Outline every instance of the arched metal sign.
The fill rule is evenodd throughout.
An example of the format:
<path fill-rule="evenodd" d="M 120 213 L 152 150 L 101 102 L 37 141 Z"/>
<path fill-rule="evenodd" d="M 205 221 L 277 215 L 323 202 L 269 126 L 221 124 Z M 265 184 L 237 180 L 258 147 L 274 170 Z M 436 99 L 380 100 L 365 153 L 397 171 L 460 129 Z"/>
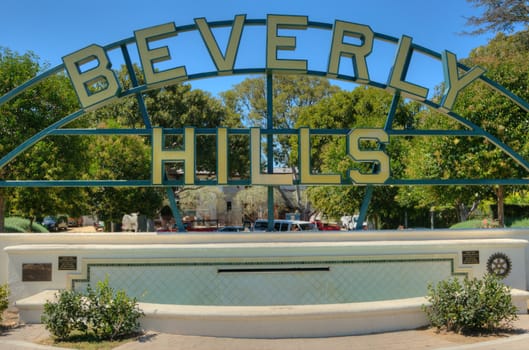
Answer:
<path fill-rule="evenodd" d="M 505 96 L 523 109 L 529 112 L 529 104 L 486 77 L 482 67 L 468 67 L 458 63 L 455 55 L 448 51 L 438 53 L 418 45 L 408 35 L 397 38 L 374 32 L 369 26 L 338 20 L 333 23 L 312 22 L 306 16 L 284 15 L 268 15 L 266 19 L 247 19 L 245 15 L 236 15 L 233 20 L 208 23 L 203 17 L 195 19 L 194 24 L 177 27 L 173 22 L 134 31 L 134 36 L 105 46 L 91 45 L 63 57 L 63 64 L 49 70 L 0 97 L 0 106 L 35 84 L 53 75 L 67 72 L 82 108 L 32 136 L 0 159 L 0 169 L 37 142 L 51 135 L 141 135 L 150 137 L 152 148 L 151 180 L 81 180 L 77 179 L 47 180 L 0 179 L 0 187 L 107 186 L 166 186 L 199 184 L 210 185 L 287 185 L 352 184 L 356 185 L 477 184 L 529 184 L 529 178 L 493 179 L 400 179 L 391 177 L 389 157 L 382 148 L 367 151 L 358 146 L 362 140 L 370 140 L 382 146 L 393 137 L 435 136 L 467 136 L 484 138 L 499 148 L 523 168 L 529 172 L 529 162 L 508 146 L 482 128 L 452 111 L 459 92 L 478 80 Z M 286 72 L 333 78 L 387 90 L 394 94 L 394 102 L 388 112 L 386 127 L 381 129 L 273 129 L 271 119 L 272 94 L 268 93 L 269 121 L 267 128 L 233 129 L 221 127 L 214 129 L 191 128 L 165 129 L 152 126 L 148 110 L 143 99 L 143 92 L 180 82 L 229 75 L 266 74 L 271 92 L 272 75 Z M 311 173 L 310 145 L 312 136 L 325 134 L 347 137 L 347 155 L 356 161 L 377 164 L 376 173 L 363 173 L 356 169 L 350 169 L 346 178 L 336 174 Z M 63 127 L 72 121 L 117 99 L 132 96 L 138 100 L 144 124 L 142 129 L 74 129 Z M 420 130 L 392 129 L 398 99 L 402 97 L 413 99 L 457 121 L 465 129 L 459 130 Z M 299 176 L 295 179 L 289 174 L 276 174 L 270 164 L 267 172 L 262 172 L 260 165 L 261 135 L 273 136 L 277 134 L 297 135 L 299 142 Z M 170 66 L 173 53 L 163 41 L 185 32 L 198 32 L 215 70 L 189 74 L 185 64 Z M 411 60 L 417 53 L 442 62 L 445 90 L 439 102 L 428 100 L 428 88 L 407 80 Z M 307 60 L 302 57 L 284 58 L 284 53 L 296 50 L 296 37 L 309 31 L 326 32 L 330 42 L 325 70 L 311 70 Z M 233 134 L 246 135 L 250 141 L 251 176 L 249 180 L 230 180 L 227 174 L 228 136 Z M 217 142 L 217 172 L 215 180 L 198 181 L 195 171 L 195 139 L 199 135 L 215 135 Z M 249 27 L 265 27 L 266 39 L 262 43 L 266 66 L 260 67 L 238 67 L 237 60 L 242 51 L 241 44 Z M 394 60 L 385 82 L 375 81 L 371 77 L 367 59 L 376 48 L 377 41 L 394 45 Z M 120 56 L 125 63 L 133 83 L 129 89 L 121 85 L 112 68 L 111 54 Z M 185 151 L 169 151 L 162 148 L 164 136 L 175 133 L 185 135 Z M 164 162 L 184 162 L 184 179 L 177 182 L 164 177 Z M 131 45 L 136 47 L 145 83 L 140 85 L 134 71 L 130 51 Z M 227 29 L 230 34 L 225 44 L 220 45 L 214 31 L 218 28 Z M 353 74 L 345 74 L 340 64 L 348 61 L 352 66 Z M 285 30 L 289 30 L 288 34 L 280 34 Z"/>

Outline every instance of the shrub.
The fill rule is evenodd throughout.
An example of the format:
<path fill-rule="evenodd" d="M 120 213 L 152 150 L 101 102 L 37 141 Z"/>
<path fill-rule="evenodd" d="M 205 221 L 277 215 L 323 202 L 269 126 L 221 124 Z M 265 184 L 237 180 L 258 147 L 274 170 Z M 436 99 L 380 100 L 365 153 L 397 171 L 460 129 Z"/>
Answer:
<path fill-rule="evenodd" d="M 2 319 L 2 315 L 4 311 L 8 308 L 9 302 L 8 298 L 9 296 L 9 289 L 7 284 L 5 284 L 0 286 L 0 322 Z"/>
<path fill-rule="evenodd" d="M 517 319 L 516 308 L 512 302 L 510 291 L 495 275 L 487 274 L 481 279 L 465 277 L 462 283 L 456 278 L 439 282 L 436 287 L 429 285 L 427 298 L 431 305 L 423 307 L 432 325 L 439 329 L 444 328 L 449 331 L 464 333 L 481 332 L 492 332 L 499 329 L 510 328 L 513 321 Z"/>
<path fill-rule="evenodd" d="M 514 227 L 512 228 L 519 227 L 529 227 L 529 219 L 518 219 L 513 222 L 510 227 Z"/>
<path fill-rule="evenodd" d="M 115 292 L 109 285 L 108 280 L 98 283 L 95 289 L 88 287 L 87 294 L 74 291 L 60 291 L 57 302 L 47 302 L 44 306 L 44 313 L 42 317 L 42 322 L 50 333 L 59 340 L 66 340 L 74 333 L 83 332 L 88 338 L 91 334 L 97 340 L 116 340 L 135 333 L 139 327 L 139 318 L 145 314 L 139 309 L 135 298 L 128 297 L 124 291 Z"/>
<path fill-rule="evenodd" d="M 139 328 L 139 318 L 145 314 L 137 307 L 137 303 L 135 298 L 129 298 L 124 291 L 115 292 L 109 285 L 107 279 L 103 282 L 98 282 L 96 289 L 94 291 L 89 285 L 88 290 L 88 297 L 90 308 L 90 312 L 87 318 L 89 321 L 89 326 L 95 334 L 97 338 L 113 340 L 118 339 L 133 333 Z"/>
<path fill-rule="evenodd" d="M 472 219 L 474 220 L 469 220 L 457 223 L 451 226 L 450 229 L 462 229 L 481 228 L 482 226 L 482 220 L 476 219 Z"/>
<path fill-rule="evenodd" d="M 16 233 L 21 233 L 30 232 L 29 226 L 31 221 L 25 218 L 17 217 L 6 217 L 4 226 L 5 228 L 5 232 Z M 49 232 L 46 228 L 39 224 L 33 221 L 31 232 Z"/>
<path fill-rule="evenodd" d="M 54 337 L 61 340 L 67 339 L 74 330 L 85 332 L 87 331 L 86 319 L 87 307 L 84 303 L 85 301 L 82 295 L 78 292 L 65 290 L 60 292 L 57 296 L 57 302 L 46 302 L 44 306 L 44 312 L 41 321 Z"/>

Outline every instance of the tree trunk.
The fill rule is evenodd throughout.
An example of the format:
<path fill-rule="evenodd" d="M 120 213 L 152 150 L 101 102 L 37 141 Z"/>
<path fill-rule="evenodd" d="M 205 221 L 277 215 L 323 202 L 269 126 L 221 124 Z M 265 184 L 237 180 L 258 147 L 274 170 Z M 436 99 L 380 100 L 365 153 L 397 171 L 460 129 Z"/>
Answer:
<path fill-rule="evenodd" d="M 0 192 L 0 233 L 6 232 L 5 231 L 5 216 L 4 211 L 5 207 L 4 202 L 4 197 L 2 192 Z"/>
<path fill-rule="evenodd" d="M 504 195 L 505 197 L 504 187 L 501 185 L 499 185 L 496 190 L 497 200 L 497 211 L 498 221 L 499 227 L 503 227 L 505 226 L 504 207 Z"/>

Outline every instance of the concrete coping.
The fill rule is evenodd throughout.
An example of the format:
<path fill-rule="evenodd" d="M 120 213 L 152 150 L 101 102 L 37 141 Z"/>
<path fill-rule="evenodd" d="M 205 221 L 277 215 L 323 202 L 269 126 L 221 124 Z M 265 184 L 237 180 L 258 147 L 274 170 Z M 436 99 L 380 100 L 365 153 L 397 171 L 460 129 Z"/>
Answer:
<path fill-rule="evenodd" d="M 218 317 L 281 316 L 334 315 L 352 313 L 372 313 L 393 311 L 405 312 L 428 304 L 426 297 L 414 297 L 414 298 L 335 304 L 293 305 L 244 306 L 193 305 L 178 305 L 138 302 L 139 307 L 147 314 L 156 315 L 163 317 L 167 317 L 178 314 L 182 316 L 195 317 L 213 316 Z M 45 290 L 33 295 L 16 301 L 15 305 L 19 308 L 35 309 L 41 307 L 48 301 L 56 301 L 59 290 Z M 527 300 L 529 300 L 529 291 L 517 289 L 511 289 L 511 294 L 514 303 L 521 307 L 521 312 L 527 312 Z"/>
<path fill-rule="evenodd" d="M 429 304 L 425 297 L 403 299 L 341 304 L 249 306 L 167 305 L 169 304 L 138 303 L 139 308 L 146 314 L 139 320 L 143 329 L 168 333 L 188 335 L 234 337 L 265 338 L 315 337 L 361 334 L 411 329 L 427 325 L 428 321 L 422 307 Z M 19 308 L 21 320 L 27 323 L 40 323 L 45 302 L 55 300 L 58 290 L 46 290 L 18 301 L 14 304 Z M 512 289 L 513 303 L 518 309 L 518 313 L 527 313 L 528 291 Z"/>
<path fill-rule="evenodd" d="M 340 247 L 360 248 L 365 247 L 394 247 L 407 248 L 429 246 L 435 245 L 442 246 L 451 247 L 463 245 L 470 246 L 491 246 L 526 247 L 529 243 L 526 239 L 461 239 L 459 240 L 448 240 L 386 241 L 348 241 L 330 242 L 326 241 L 310 242 L 239 242 L 217 243 L 219 242 L 188 244 L 189 243 L 153 244 L 44 244 L 27 244 L 7 246 L 3 249 L 10 254 L 22 254 L 26 252 L 45 251 L 96 251 L 107 250 L 120 251 L 143 250 L 141 251 L 154 250 L 193 249 L 209 248 L 221 249 L 242 248 L 246 249 L 257 248 L 291 248 L 304 247 L 308 248 L 315 247 L 325 248 Z"/>

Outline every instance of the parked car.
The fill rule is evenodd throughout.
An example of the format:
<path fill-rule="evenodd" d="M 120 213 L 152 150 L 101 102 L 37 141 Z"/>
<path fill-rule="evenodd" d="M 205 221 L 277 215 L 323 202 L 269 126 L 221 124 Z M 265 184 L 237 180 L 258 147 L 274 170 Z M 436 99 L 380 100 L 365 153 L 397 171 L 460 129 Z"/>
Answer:
<path fill-rule="evenodd" d="M 78 218 L 68 217 L 68 227 L 76 227 L 81 226 L 80 223 L 80 219 Z"/>
<path fill-rule="evenodd" d="M 227 226 L 220 228 L 216 231 L 219 232 L 242 232 L 244 231 L 244 227 L 242 226 Z"/>
<path fill-rule="evenodd" d="M 101 232 L 104 231 L 105 224 L 104 221 L 97 221 L 95 222 L 94 223 L 94 228 L 95 228 L 97 232 Z"/>
<path fill-rule="evenodd" d="M 57 224 L 57 220 L 55 217 L 51 216 L 47 216 L 45 217 L 44 217 L 41 224 L 50 232 L 59 230 L 58 229 Z"/>
<path fill-rule="evenodd" d="M 308 221 L 295 220 L 291 220 L 275 219 L 273 223 L 273 231 L 281 232 L 290 231 L 318 231 L 318 228 L 315 224 Z M 263 232 L 267 231 L 268 225 L 268 220 L 260 219 L 255 221 L 253 228 L 253 231 L 258 232 Z"/>
<path fill-rule="evenodd" d="M 68 217 L 66 216 L 59 216 L 56 222 L 57 230 L 67 230 L 68 228 Z"/>

